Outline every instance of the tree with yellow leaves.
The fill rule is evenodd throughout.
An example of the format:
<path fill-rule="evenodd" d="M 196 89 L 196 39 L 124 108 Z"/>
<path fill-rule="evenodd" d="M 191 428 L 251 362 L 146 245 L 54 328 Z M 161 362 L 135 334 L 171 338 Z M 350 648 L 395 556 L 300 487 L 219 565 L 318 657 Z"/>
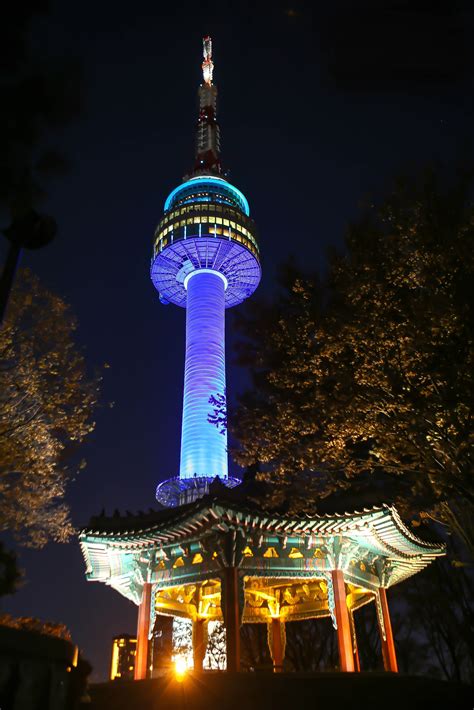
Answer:
<path fill-rule="evenodd" d="M 332 256 L 324 286 L 293 268 L 278 301 L 246 316 L 240 324 L 245 337 L 240 347 L 241 362 L 257 361 L 253 388 L 242 397 L 238 413 L 232 418 L 239 443 L 235 458 L 245 466 L 260 460 L 265 476 L 290 485 L 302 473 L 313 480 L 315 491 L 300 488 L 301 503 L 312 506 L 339 487 L 355 488 L 363 479 L 372 490 L 383 480 L 382 496 L 406 509 L 410 507 L 444 522 L 461 537 L 474 556 L 473 419 L 474 387 L 474 320 L 473 297 L 474 271 L 474 209 L 472 201 L 473 172 L 461 171 L 449 180 L 430 171 L 413 180 L 400 181 L 381 206 L 371 206 L 363 220 L 349 228 L 344 252 Z"/>
<path fill-rule="evenodd" d="M 82 464 L 77 462 L 77 448 L 94 427 L 93 413 L 98 401 L 99 378 L 88 374 L 84 357 L 74 340 L 76 322 L 69 308 L 62 299 L 45 289 L 30 271 L 21 271 L 10 301 L 6 319 L 0 332 L 0 531 L 9 531 L 28 545 L 41 546 L 48 540 L 65 541 L 72 532 L 68 506 L 64 500 L 67 483 Z"/>

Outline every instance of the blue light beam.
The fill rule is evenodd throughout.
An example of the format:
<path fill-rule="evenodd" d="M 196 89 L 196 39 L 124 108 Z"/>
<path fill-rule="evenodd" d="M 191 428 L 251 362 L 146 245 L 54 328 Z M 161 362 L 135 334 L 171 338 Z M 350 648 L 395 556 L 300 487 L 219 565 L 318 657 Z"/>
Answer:
<path fill-rule="evenodd" d="M 225 363 L 225 298 L 226 278 L 218 272 L 201 268 L 187 276 L 186 350 L 180 471 L 180 479 L 188 479 L 194 477 L 228 477 L 227 432 L 221 433 L 219 429 L 210 423 L 208 418 L 213 410 L 209 401 L 210 397 L 224 394 L 226 386 Z"/>

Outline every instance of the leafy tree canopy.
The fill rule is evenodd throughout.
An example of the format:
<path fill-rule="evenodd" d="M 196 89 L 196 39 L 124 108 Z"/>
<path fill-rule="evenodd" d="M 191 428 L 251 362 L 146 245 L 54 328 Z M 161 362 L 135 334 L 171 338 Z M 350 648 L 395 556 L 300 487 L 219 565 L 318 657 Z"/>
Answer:
<path fill-rule="evenodd" d="M 42 546 L 49 539 L 64 542 L 72 532 L 68 507 L 64 500 L 67 483 L 82 464 L 77 462 L 76 448 L 94 428 L 93 412 L 98 401 L 99 378 L 88 376 L 85 360 L 74 340 L 76 321 L 62 299 L 46 290 L 30 272 L 22 271 L 12 294 L 6 321 L 0 331 L 0 531 L 10 531 L 29 545 Z"/>
<path fill-rule="evenodd" d="M 295 486 L 295 474 L 305 472 L 305 487 L 295 499 L 299 505 L 313 505 L 332 492 L 364 483 L 371 488 L 381 483 L 382 492 L 401 507 L 439 516 L 474 549 L 472 474 L 473 370 L 473 318 L 472 285 L 474 281 L 472 171 L 459 170 L 454 178 L 430 169 L 414 179 L 399 180 L 382 204 L 370 206 L 363 218 L 349 227 L 343 252 L 330 255 L 328 273 L 323 282 L 300 271 L 293 263 L 286 266 L 279 296 L 274 303 L 253 304 L 238 321 L 242 336 L 238 349 L 240 363 L 256 363 L 251 390 L 245 393 L 232 420 L 239 445 L 234 456 L 242 466 L 261 461 L 265 476 L 275 482 L 275 497 L 286 485 Z"/>

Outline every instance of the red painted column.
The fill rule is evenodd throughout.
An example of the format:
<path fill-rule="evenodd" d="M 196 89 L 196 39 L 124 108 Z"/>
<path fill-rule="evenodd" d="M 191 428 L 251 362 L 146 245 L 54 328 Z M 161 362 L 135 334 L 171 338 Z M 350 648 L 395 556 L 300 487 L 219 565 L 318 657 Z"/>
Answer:
<path fill-rule="evenodd" d="M 273 672 L 282 672 L 283 668 L 283 659 L 284 661 L 283 647 L 281 635 L 281 622 L 279 618 L 271 618 L 272 632 L 272 645 L 271 654 L 273 662 Z"/>
<path fill-rule="evenodd" d="M 391 622 L 386 592 L 386 588 L 379 588 L 378 592 L 383 623 L 385 634 L 385 638 L 379 619 L 379 627 L 384 665 L 385 671 L 398 672 L 398 666 Z"/>
<path fill-rule="evenodd" d="M 148 674 L 149 637 L 151 602 L 151 596 L 152 584 L 147 582 L 143 586 L 142 599 L 139 607 L 137 629 L 137 642 L 135 664 L 135 670 L 134 679 L 139 680 L 146 679 Z"/>
<path fill-rule="evenodd" d="M 349 613 L 347 606 L 345 584 L 342 570 L 332 570 L 332 579 L 337 627 L 338 644 L 340 664 L 340 670 L 346 672 L 353 672 L 355 669 L 350 626 Z"/>
<path fill-rule="evenodd" d="M 238 568 L 234 566 L 224 568 L 224 573 L 225 577 L 224 582 L 225 606 L 226 611 L 225 616 L 226 638 L 227 670 L 235 672 L 240 670 L 240 624 L 238 576 Z"/>

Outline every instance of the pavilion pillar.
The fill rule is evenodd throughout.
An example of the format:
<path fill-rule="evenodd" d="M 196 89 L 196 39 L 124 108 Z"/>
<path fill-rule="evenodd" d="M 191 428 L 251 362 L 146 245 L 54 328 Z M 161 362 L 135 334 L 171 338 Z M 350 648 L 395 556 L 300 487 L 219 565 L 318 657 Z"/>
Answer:
<path fill-rule="evenodd" d="M 385 588 L 380 587 L 378 591 L 378 601 L 377 614 L 382 650 L 384 667 L 386 671 L 398 673 L 398 666 L 391 622 L 386 592 Z"/>
<path fill-rule="evenodd" d="M 223 568 L 223 608 L 226 631 L 226 644 L 227 670 L 233 672 L 240 671 L 240 624 L 241 620 L 240 605 L 240 583 L 238 569 L 235 565 Z"/>
<path fill-rule="evenodd" d="M 143 586 L 142 597 L 138 612 L 137 635 L 137 641 L 135 663 L 135 667 L 134 680 L 142 680 L 147 678 L 148 674 L 149 637 L 152 588 L 151 583 L 145 582 Z"/>
<path fill-rule="evenodd" d="M 356 672 L 360 672 L 360 661 L 359 657 L 357 640 L 354 613 L 352 609 L 349 612 L 349 617 L 351 633 L 352 645 L 354 665 L 354 669 Z"/>
<path fill-rule="evenodd" d="M 268 633 L 269 647 L 273 664 L 273 673 L 282 672 L 285 652 L 285 645 L 284 641 L 285 635 L 284 621 L 283 623 L 280 618 L 276 617 L 271 619 L 268 623 Z"/>
<path fill-rule="evenodd" d="M 207 619 L 198 618 L 193 621 L 193 665 L 195 671 L 203 671 L 203 664 L 206 652 L 207 642 Z"/>
<path fill-rule="evenodd" d="M 349 614 L 347 603 L 344 578 L 342 570 L 337 569 L 332 571 L 332 580 L 334 599 L 334 604 L 337 627 L 338 646 L 340 665 L 340 670 L 346 672 L 353 672 L 355 668 Z"/>

